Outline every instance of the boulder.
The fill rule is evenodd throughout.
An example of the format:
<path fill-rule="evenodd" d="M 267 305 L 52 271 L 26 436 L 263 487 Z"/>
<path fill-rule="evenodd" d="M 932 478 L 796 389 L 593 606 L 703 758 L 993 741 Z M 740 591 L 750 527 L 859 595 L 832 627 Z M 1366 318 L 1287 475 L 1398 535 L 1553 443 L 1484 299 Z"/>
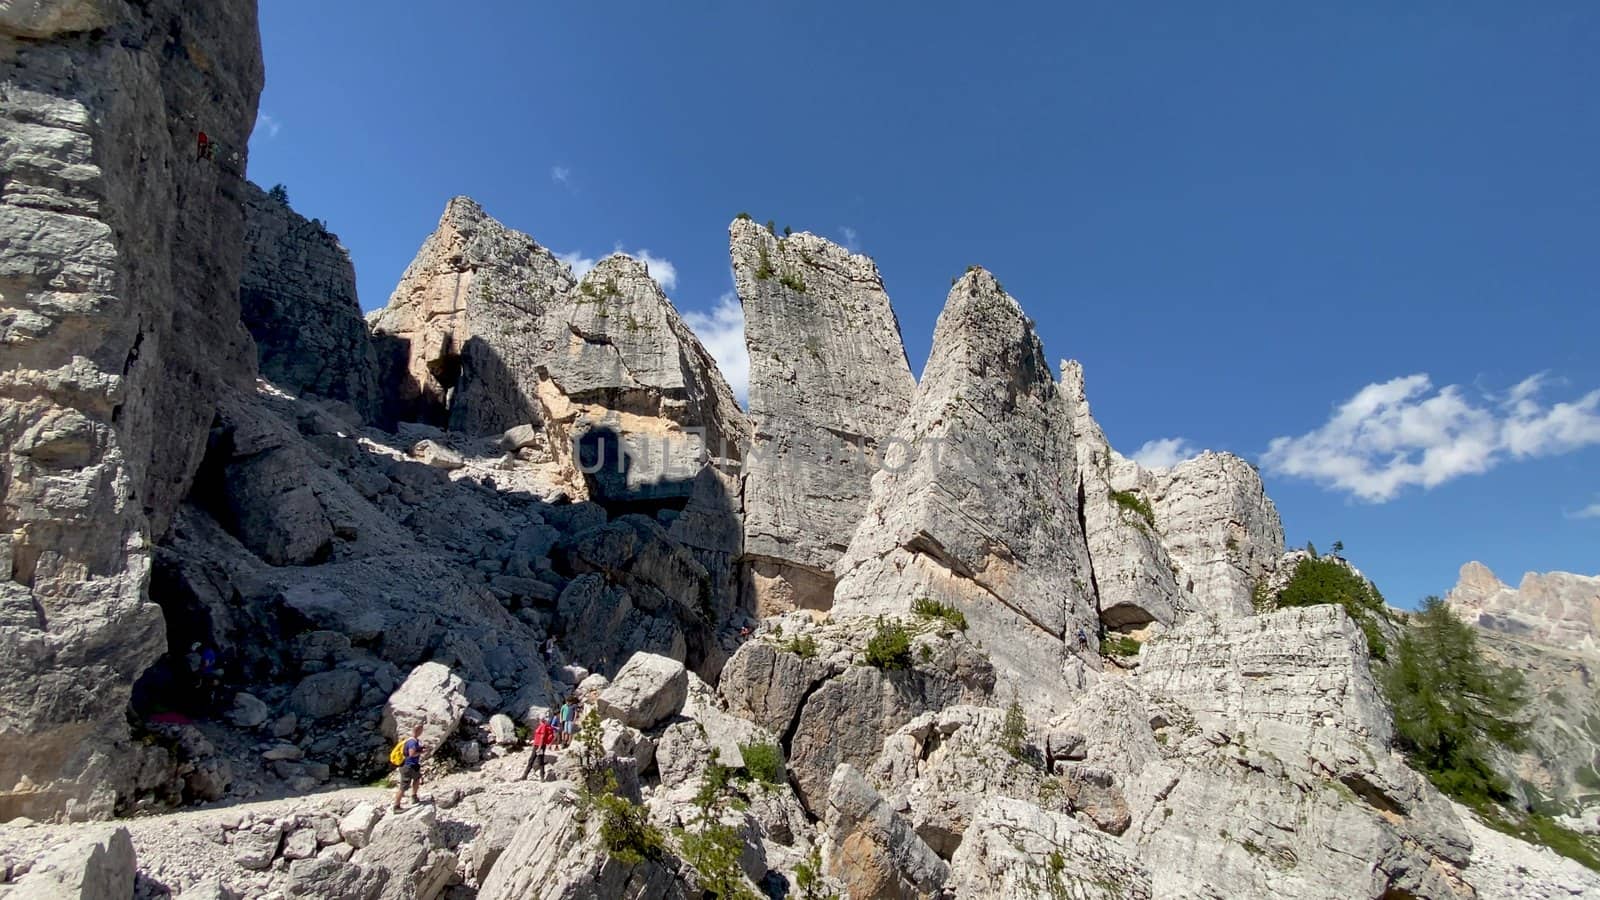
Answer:
<path fill-rule="evenodd" d="M 744 320 L 750 363 L 749 414 L 754 432 L 744 480 L 744 553 L 758 614 L 763 616 L 796 608 L 828 609 L 832 602 L 833 570 L 848 536 L 866 512 L 875 467 L 872 460 L 908 410 L 916 384 L 909 367 L 894 313 L 873 260 L 806 232 L 780 238 L 747 219 L 736 219 L 729 225 L 730 253 Z"/>
<path fill-rule="evenodd" d="M 434 900 L 443 890 L 454 871 L 456 856 L 446 848 L 438 827 L 437 814 L 433 806 L 416 806 L 405 812 L 386 816 L 375 828 L 367 845 L 353 854 L 352 863 L 364 869 L 383 869 L 389 876 L 380 895 L 385 900 Z"/>
<path fill-rule="evenodd" d="M 497 713 L 489 718 L 489 729 L 491 738 L 496 745 L 506 748 L 515 748 L 520 742 L 517 735 L 515 722 L 507 715 Z"/>
<path fill-rule="evenodd" d="M 455 731 L 469 705 L 465 692 L 466 683 L 446 666 L 436 662 L 428 662 L 414 668 L 397 690 L 389 698 L 385 705 L 381 721 L 383 733 L 392 741 L 411 735 L 414 726 L 421 724 L 423 728 L 422 741 L 429 750 L 437 750 Z"/>
<path fill-rule="evenodd" d="M 277 856 L 283 837 L 283 827 L 273 821 L 272 823 L 259 823 L 249 829 L 236 832 L 231 845 L 233 861 L 242 868 L 253 870 L 263 870 L 269 867 Z"/>
<path fill-rule="evenodd" d="M 532 424 L 519 424 L 504 431 L 498 443 L 500 449 L 512 452 L 539 444 L 543 439 L 543 432 L 536 426 Z"/>
<path fill-rule="evenodd" d="M 382 811 L 372 804 L 363 802 L 357 805 L 341 818 L 338 823 L 338 832 L 344 842 L 357 849 L 365 847 L 369 841 L 373 830 L 382 816 Z"/>
<path fill-rule="evenodd" d="M 451 448 L 433 440 L 422 440 L 411 447 L 410 454 L 424 464 L 441 470 L 452 470 L 461 468 L 464 464 L 464 460 L 460 454 Z"/>
<path fill-rule="evenodd" d="M 353 669 L 336 669 L 310 675 L 300 681 L 290 696 L 289 705 L 297 716 L 309 719 L 321 719 L 344 714 L 352 708 L 360 695 L 362 684 L 361 675 Z"/>
<path fill-rule="evenodd" d="M 228 713 L 229 720 L 235 725 L 241 728 L 254 728 L 263 724 L 270 715 L 271 711 L 268 705 L 250 693 L 240 692 L 235 695 L 233 705 Z"/>
<path fill-rule="evenodd" d="M 597 706 L 602 716 L 615 719 L 631 727 L 647 731 L 682 709 L 688 691 L 688 674 L 683 664 L 670 658 L 648 653 L 634 653 L 598 698 Z"/>
<path fill-rule="evenodd" d="M 950 874 L 948 865 L 920 838 L 909 821 L 895 812 L 852 765 L 842 764 L 830 778 L 825 820 L 830 850 L 827 856 L 828 873 L 843 882 L 850 897 L 926 897 L 936 895 Z"/>
<path fill-rule="evenodd" d="M 16 884 L 17 897 L 36 900 L 119 900 L 133 895 L 137 867 L 134 848 L 128 830 L 122 827 L 95 829 L 80 837 L 57 846 L 36 862 Z"/>
<path fill-rule="evenodd" d="M 387 869 L 365 868 L 331 856 L 319 856 L 315 858 L 292 861 L 288 867 L 285 891 L 289 896 L 312 898 L 338 898 L 342 900 L 377 900 L 391 883 Z"/>
<path fill-rule="evenodd" d="M 282 857 L 288 860 L 298 860 L 310 858 L 316 855 L 318 847 L 317 837 L 314 830 L 306 828 L 300 828 L 289 834 L 283 844 Z"/>

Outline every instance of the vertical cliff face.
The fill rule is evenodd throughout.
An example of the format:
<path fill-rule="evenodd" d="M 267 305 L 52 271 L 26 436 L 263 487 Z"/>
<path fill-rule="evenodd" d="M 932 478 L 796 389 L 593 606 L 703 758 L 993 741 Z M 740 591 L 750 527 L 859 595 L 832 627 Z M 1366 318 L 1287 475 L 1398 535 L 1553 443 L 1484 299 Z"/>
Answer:
<path fill-rule="evenodd" d="M 257 347 L 260 374 L 282 388 L 297 394 L 311 394 L 348 403 L 367 421 L 377 421 L 380 413 L 377 360 L 358 302 L 354 270 L 347 252 L 324 227 L 297 214 L 283 201 L 246 182 L 243 186 L 247 227 L 244 270 L 239 289 L 241 315 Z"/>
<path fill-rule="evenodd" d="M 873 261 L 805 232 L 781 239 L 745 218 L 730 224 L 730 249 L 737 290 L 745 314 L 745 337 L 750 359 L 749 415 L 754 430 L 745 475 L 745 549 L 754 604 L 764 614 L 797 607 L 826 608 L 832 603 L 833 569 L 867 507 L 875 458 L 908 410 L 915 387 L 892 308 Z"/>
<path fill-rule="evenodd" d="M 840 562 L 834 609 L 841 616 L 910 613 L 915 602 L 926 597 L 958 607 L 971 623 L 971 635 L 992 653 L 998 674 L 1035 695 L 1053 695 L 1070 681 L 1063 677 L 1075 648 L 1079 629 L 1093 640 L 1096 612 L 1087 551 L 1079 520 L 1077 466 L 1067 412 L 1030 321 L 990 274 L 978 268 L 955 284 L 936 327 L 931 355 L 909 414 L 887 442 L 883 469 L 874 477 L 872 503 Z"/>
<path fill-rule="evenodd" d="M 195 472 L 220 390 L 254 377 L 253 347 L 239 320 L 244 154 L 263 77 L 253 1 L 63 2 L 11 4 L 0 12 L 0 227 L 8 237 L 0 248 L 0 340 L 5 341 L 0 431 L 7 449 L 0 465 L 0 559 L 6 576 L 0 594 L 0 816 L 107 815 L 132 774 L 112 756 L 127 734 L 124 713 L 132 682 L 164 649 L 160 614 L 145 598 L 150 541 L 164 533 Z M 195 160 L 200 131 L 218 143 L 212 160 Z"/>
<path fill-rule="evenodd" d="M 1137 489 L 1137 465 L 1115 453 L 1091 414 L 1086 394 L 1082 366 L 1074 360 L 1061 363 L 1062 376 L 1061 391 L 1069 413 L 1081 490 L 1082 515 L 1102 623 L 1111 628 L 1138 627 L 1154 621 L 1167 626 L 1182 618 L 1189 607 L 1185 595 L 1176 584 L 1177 568 L 1168 555 L 1155 522 L 1149 520 L 1135 501 L 1143 502 L 1148 510 L 1148 500 L 1124 487 L 1120 495 L 1114 484 L 1131 480 Z"/>

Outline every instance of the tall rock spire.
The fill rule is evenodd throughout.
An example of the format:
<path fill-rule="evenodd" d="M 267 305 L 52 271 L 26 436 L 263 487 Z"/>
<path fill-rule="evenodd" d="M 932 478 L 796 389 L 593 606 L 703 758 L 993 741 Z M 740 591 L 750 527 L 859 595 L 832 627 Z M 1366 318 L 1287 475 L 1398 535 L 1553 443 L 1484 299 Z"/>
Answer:
<path fill-rule="evenodd" d="M 967 616 L 971 636 L 990 652 L 998 674 L 1016 689 L 1047 695 L 1043 702 L 1061 703 L 1080 687 L 1081 657 L 1098 664 L 1092 649 L 1097 624 L 1089 561 L 1079 517 L 1077 468 L 1068 414 L 1030 320 L 990 273 L 974 268 L 956 283 L 937 324 L 932 351 L 909 414 L 886 444 L 882 471 L 874 478 L 871 504 L 837 569 L 836 615 L 907 614 L 923 597 L 954 606 Z M 1079 652 L 1076 636 L 1082 628 L 1090 645 Z"/>
<path fill-rule="evenodd" d="M 782 238 L 742 217 L 730 225 L 730 250 L 738 294 L 744 309 L 746 341 L 750 358 L 749 413 L 754 432 L 745 474 L 745 551 L 754 605 L 763 615 L 798 607 L 827 608 L 832 599 L 833 567 L 866 509 L 873 469 L 870 459 L 904 417 L 915 388 L 893 311 L 873 261 L 805 232 Z"/>

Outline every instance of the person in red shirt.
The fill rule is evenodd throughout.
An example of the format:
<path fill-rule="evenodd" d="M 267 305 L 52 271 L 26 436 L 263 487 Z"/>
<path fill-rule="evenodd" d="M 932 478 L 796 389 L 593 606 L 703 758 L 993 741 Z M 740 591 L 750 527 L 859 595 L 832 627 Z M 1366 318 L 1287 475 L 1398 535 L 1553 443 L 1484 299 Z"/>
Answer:
<path fill-rule="evenodd" d="M 544 781 L 545 775 L 545 751 L 557 741 L 558 737 L 556 730 L 550 725 L 549 721 L 541 717 L 539 724 L 535 729 L 532 736 L 532 750 L 520 779 L 525 781 L 536 760 L 539 766 L 540 781 Z"/>

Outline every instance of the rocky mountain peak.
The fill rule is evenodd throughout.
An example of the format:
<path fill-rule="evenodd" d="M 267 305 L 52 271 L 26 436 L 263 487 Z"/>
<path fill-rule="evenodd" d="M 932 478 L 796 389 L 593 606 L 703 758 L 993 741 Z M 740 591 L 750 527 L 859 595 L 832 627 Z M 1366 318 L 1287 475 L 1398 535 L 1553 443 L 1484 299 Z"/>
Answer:
<path fill-rule="evenodd" d="M 1600 576 L 1587 576 L 1564 572 L 1526 573 L 1516 589 L 1503 583 L 1483 564 L 1473 561 L 1462 566 L 1457 584 L 1444 599 L 1459 616 L 1483 628 L 1568 651 L 1592 653 L 1600 652 Z"/>
<path fill-rule="evenodd" d="M 837 570 L 836 614 L 846 615 L 906 614 L 925 597 L 963 611 L 976 639 L 993 650 L 997 673 L 1018 688 L 1033 673 L 1030 689 L 1046 703 L 1082 690 L 1084 665 L 1098 665 L 1075 640 L 1079 630 L 1096 633 L 1096 604 L 1078 508 L 1077 467 L 1068 415 L 1030 321 L 992 275 L 974 268 L 953 286 L 935 329 L 932 352 L 908 414 L 886 443 L 883 468 L 872 480 L 872 500 Z"/>

